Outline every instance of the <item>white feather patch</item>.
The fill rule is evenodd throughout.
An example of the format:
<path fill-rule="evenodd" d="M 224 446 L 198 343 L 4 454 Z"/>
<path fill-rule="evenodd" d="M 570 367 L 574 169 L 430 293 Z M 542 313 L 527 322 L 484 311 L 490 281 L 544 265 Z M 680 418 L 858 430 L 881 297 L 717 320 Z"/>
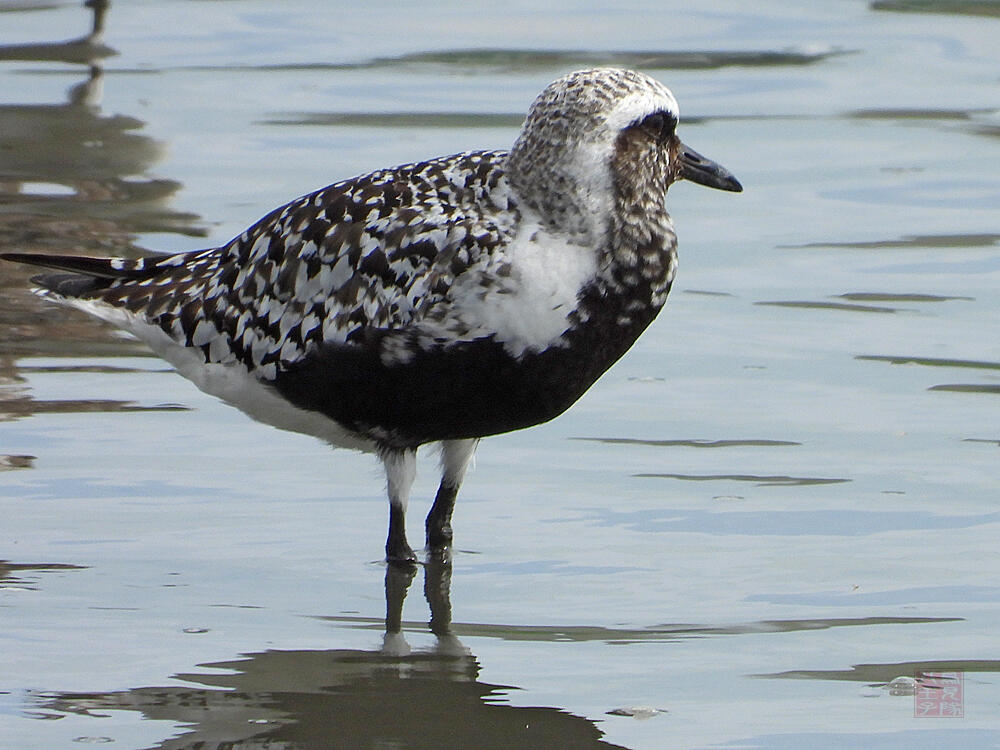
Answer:
<path fill-rule="evenodd" d="M 606 118 L 607 131 L 615 135 L 624 128 L 654 113 L 664 111 L 671 113 L 675 119 L 679 119 L 679 107 L 672 93 L 665 87 L 655 81 L 651 81 L 651 88 L 647 90 L 636 91 L 621 99 Z"/>
<path fill-rule="evenodd" d="M 451 302 L 446 320 L 430 321 L 420 325 L 421 332 L 451 340 L 469 340 L 491 335 L 502 344 L 511 356 L 519 357 L 528 351 L 540 351 L 559 344 L 558 340 L 570 325 L 568 315 L 576 308 L 580 291 L 597 273 L 597 254 L 594 248 L 570 242 L 566 237 L 546 231 L 537 221 L 525 216 L 517 234 L 501 257 L 489 259 L 491 264 L 478 273 L 471 271 L 458 277 L 450 292 Z M 501 274 L 501 265 L 509 265 L 509 273 Z M 491 282 L 484 287 L 484 278 Z"/>

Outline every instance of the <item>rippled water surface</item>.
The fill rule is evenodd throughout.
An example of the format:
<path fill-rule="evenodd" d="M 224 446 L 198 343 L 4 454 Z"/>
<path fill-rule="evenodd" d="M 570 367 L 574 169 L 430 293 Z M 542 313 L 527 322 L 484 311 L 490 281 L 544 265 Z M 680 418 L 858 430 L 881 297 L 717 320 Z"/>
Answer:
<path fill-rule="evenodd" d="M 508 147 L 534 94 L 562 72 L 596 63 L 638 67 L 670 85 L 681 103 L 683 140 L 733 170 L 747 190 L 738 196 L 678 184 L 668 198 L 681 240 L 681 270 L 666 310 L 632 350 L 566 416 L 534 429 L 484 441 L 455 513 L 458 548 L 453 567 L 425 566 L 411 578 L 380 564 L 386 508 L 376 461 L 261 425 L 200 393 L 137 343 L 90 319 L 30 297 L 27 268 L 0 267 L 0 747 L 33 750 L 103 744 L 123 748 L 919 748 L 1000 746 L 1000 566 L 1000 5 L 996 2 L 674 2 L 632 6 L 436 3 L 433 10 L 372 4 L 174 1 L 92 3 L 0 0 L 0 250 L 117 254 L 194 249 L 224 242 L 276 205 L 319 186 L 374 168 L 463 149 Z M 434 455 L 422 458 L 411 520 L 414 533 L 435 485 Z"/>

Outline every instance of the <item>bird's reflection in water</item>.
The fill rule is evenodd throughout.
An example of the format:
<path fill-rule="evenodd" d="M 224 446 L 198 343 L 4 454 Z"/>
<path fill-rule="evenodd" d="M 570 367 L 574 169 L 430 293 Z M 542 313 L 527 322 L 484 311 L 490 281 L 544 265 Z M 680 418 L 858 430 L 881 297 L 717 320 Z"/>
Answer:
<path fill-rule="evenodd" d="M 110 8 L 109 0 L 89 0 L 84 4 L 93 15 L 91 33 L 69 41 L 0 45 L 0 61 L 29 63 L 21 72 L 36 73 L 43 69 L 33 64 L 59 62 L 86 66 L 87 78 L 69 88 L 64 101 L 47 103 L 3 101 L 0 106 L 0 215 L 4 249 L 36 249 L 64 252 L 132 252 L 135 232 L 165 231 L 204 236 L 204 230 L 194 224 L 197 216 L 172 211 L 165 203 L 180 187 L 179 182 L 145 176 L 148 169 L 164 155 L 163 144 L 140 132 L 145 124 L 135 117 L 101 112 L 105 59 L 118 53 L 103 42 L 105 20 Z"/>
<path fill-rule="evenodd" d="M 435 748 L 614 748 L 592 721 L 557 708 L 513 706 L 503 703 L 503 695 L 514 687 L 480 682 L 478 660 L 451 632 L 450 565 L 437 562 L 424 566 L 424 593 L 430 609 L 430 628 L 436 644 L 427 650 L 412 650 L 402 633 L 402 606 L 415 573 L 389 565 L 385 576 L 386 614 L 384 642 L 380 650 L 268 650 L 236 660 L 201 665 L 224 673 L 176 675 L 196 687 L 149 687 L 99 694 L 48 694 L 39 700 L 41 710 L 100 716 L 103 710 L 138 710 L 147 719 L 172 721 L 185 725 L 183 733 L 156 746 L 165 750 L 216 748 Z"/>
<path fill-rule="evenodd" d="M 85 0 L 82 5 L 93 12 L 91 31 L 82 37 L 58 42 L 38 42 L 19 44 L 0 45 L 0 60 L 54 62 L 93 64 L 97 61 L 118 54 L 115 50 L 104 44 L 104 33 L 106 16 L 111 0 Z"/>
<path fill-rule="evenodd" d="M 0 85 L 0 251 L 133 255 L 144 251 L 136 245 L 139 233 L 166 232 L 200 237 L 206 233 L 197 215 L 172 209 L 170 202 L 182 183 L 148 174 L 165 152 L 163 144 L 144 132 L 145 122 L 133 116 L 102 111 L 103 62 L 118 53 L 104 42 L 105 25 L 110 8 L 109 0 L 87 0 L 76 13 L 82 23 L 84 10 L 91 17 L 89 34 L 65 41 L 0 44 L 0 61 L 8 71 L 32 75 L 50 71 L 44 64 L 61 63 L 80 68 L 57 69 L 54 74 L 79 79 L 54 101 L 38 101 L 40 94 L 29 87 Z M 43 413 L 137 410 L 147 407 L 120 400 L 38 400 L 24 375 L 24 358 L 40 356 L 96 356 L 147 355 L 147 350 L 80 315 L 71 317 L 29 293 L 31 269 L 12 266 L 0 269 L 0 423 Z M 0 455 L 0 470 L 30 466 L 21 454 Z"/>

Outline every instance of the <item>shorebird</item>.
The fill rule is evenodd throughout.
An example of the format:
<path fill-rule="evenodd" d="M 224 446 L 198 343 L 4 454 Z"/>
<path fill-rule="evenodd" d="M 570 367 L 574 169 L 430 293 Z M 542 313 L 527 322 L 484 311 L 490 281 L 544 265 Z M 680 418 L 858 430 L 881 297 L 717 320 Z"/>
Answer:
<path fill-rule="evenodd" d="M 743 188 L 727 170 L 684 145 L 675 133 L 680 112 L 673 94 L 657 80 L 636 71 L 606 68 L 573 72 L 551 83 L 535 100 L 510 151 L 471 151 L 390 168 L 338 182 L 279 207 L 220 248 L 130 259 L 4 253 L 3 258 L 58 270 L 34 278 L 41 296 L 82 309 L 132 333 L 203 390 L 276 427 L 314 435 L 333 444 L 376 453 L 385 467 L 389 507 L 386 560 L 411 566 L 417 559 L 406 538 L 405 517 L 419 445 L 440 443 L 442 479 L 425 524 L 427 551 L 437 559 L 451 554 L 453 506 L 467 467 L 481 438 L 543 423 L 564 412 L 627 351 L 664 305 L 677 267 L 677 238 L 664 202 L 669 186 L 680 179 L 738 193 Z"/>

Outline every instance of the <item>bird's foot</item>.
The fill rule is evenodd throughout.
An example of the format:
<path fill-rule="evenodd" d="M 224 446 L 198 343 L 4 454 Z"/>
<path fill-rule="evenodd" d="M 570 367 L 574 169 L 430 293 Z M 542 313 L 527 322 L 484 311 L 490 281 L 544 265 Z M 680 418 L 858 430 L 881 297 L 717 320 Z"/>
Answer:
<path fill-rule="evenodd" d="M 418 558 L 404 537 L 403 539 L 390 539 L 386 545 L 386 560 L 389 564 L 401 566 L 415 566 Z"/>
<path fill-rule="evenodd" d="M 428 548 L 434 548 L 448 546 L 452 543 L 453 537 L 453 531 L 450 523 L 442 523 L 440 524 L 428 524 L 426 531 L 426 540 Z"/>
<path fill-rule="evenodd" d="M 451 548 L 453 537 L 453 533 L 452 528 L 449 523 L 428 523 L 426 530 L 426 545 L 430 558 L 438 562 L 450 562 L 451 558 Z"/>

